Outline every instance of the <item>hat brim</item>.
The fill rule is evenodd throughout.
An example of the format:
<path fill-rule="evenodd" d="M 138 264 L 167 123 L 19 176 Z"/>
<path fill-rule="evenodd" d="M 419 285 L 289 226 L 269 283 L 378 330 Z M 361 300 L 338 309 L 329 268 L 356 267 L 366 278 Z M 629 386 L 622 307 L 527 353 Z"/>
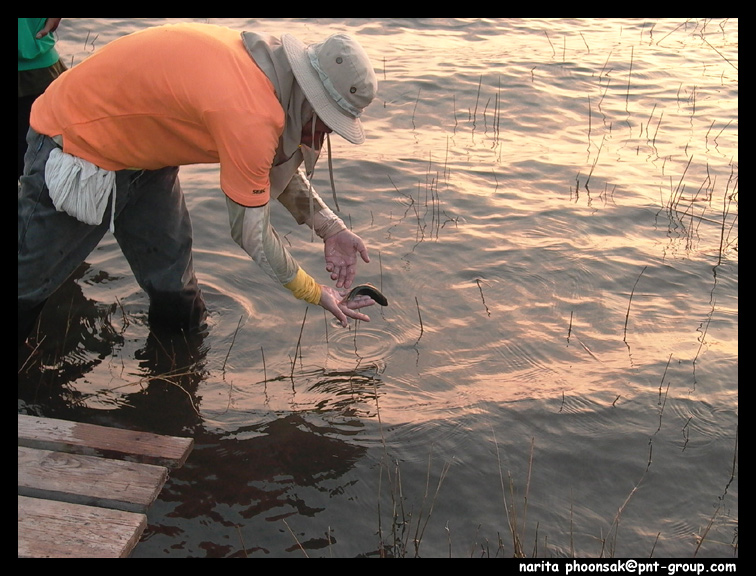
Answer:
<path fill-rule="evenodd" d="M 294 36 L 287 34 L 282 34 L 281 39 L 284 50 L 296 79 L 319 118 L 332 130 L 353 144 L 362 144 L 365 140 L 365 135 L 361 121 L 344 110 L 330 97 L 323 84 L 318 73 L 311 64 L 307 51 L 307 46 Z"/>

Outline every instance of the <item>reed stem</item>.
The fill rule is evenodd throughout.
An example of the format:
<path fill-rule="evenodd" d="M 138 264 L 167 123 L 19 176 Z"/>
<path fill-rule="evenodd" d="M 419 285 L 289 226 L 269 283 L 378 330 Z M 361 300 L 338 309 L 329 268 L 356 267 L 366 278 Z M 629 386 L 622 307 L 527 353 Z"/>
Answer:
<path fill-rule="evenodd" d="M 623 341 L 627 343 L 626 337 L 627 331 L 627 327 L 629 319 L 630 308 L 634 293 L 634 291 L 641 277 L 646 270 L 647 266 L 645 266 L 641 272 L 636 280 L 632 290 L 631 291 L 629 299 L 624 328 Z"/>
<path fill-rule="evenodd" d="M 416 306 L 417 308 L 420 325 L 420 334 L 416 343 L 417 344 L 422 336 L 424 332 L 424 328 L 418 300 L 416 296 L 415 295 Z"/>
<path fill-rule="evenodd" d="M 241 315 L 233 335 L 232 340 L 224 360 L 221 371 L 225 373 L 226 364 L 233 346 L 241 324 L 243 317 Z"/>

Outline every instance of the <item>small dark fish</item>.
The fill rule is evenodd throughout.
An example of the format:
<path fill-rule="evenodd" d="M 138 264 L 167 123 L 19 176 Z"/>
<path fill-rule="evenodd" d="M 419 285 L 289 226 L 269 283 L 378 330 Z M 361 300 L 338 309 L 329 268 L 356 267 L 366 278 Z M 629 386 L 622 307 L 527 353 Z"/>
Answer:
<path fill-rule="evenodd" d="M 387 298 L 375 287 L 370 284 L 360 284 L 351 289 L 346 299 L 349 302 L 359 295 L 368 295 L 376 302 L 382 306 L 387 306 L 388 304 Z"/>

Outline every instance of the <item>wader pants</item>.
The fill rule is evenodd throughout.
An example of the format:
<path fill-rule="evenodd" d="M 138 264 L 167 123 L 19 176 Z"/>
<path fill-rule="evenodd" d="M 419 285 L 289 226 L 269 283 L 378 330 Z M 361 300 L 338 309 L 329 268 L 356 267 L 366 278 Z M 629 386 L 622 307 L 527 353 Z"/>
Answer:
<path fill-rule="evenodd" d="M 179 181 L 177 166 L 157 170 L 124 170 L 116 173 L 115 237 L 139 284 L 150 298 L 149 322 L 166 328 L 189 329 L 198 327 L 203 323 L 206 310 L 193 268 L 192 255 L 192 227 Z M 109 202 L 102 223 L 95 226 L 86 224 L 63 212 L 57 211 L 52 203 L 44 179 L 45 164 L 52 149 L 57 146 L 54 140 L 29 129 L 25 167 L 18 195 L 18 336 L 20 345 L 30 333 L 45 302 L 88 256 L 94 250 L 109 228 L 111 209 Z"/>

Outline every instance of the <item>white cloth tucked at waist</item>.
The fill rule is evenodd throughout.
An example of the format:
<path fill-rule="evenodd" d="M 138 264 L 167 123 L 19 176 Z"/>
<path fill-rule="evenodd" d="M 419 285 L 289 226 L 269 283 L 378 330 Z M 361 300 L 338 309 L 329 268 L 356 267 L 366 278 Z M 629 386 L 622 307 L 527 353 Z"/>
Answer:
<path fill-rule="evenodd" d="M 64 212 L 86 224 L 97 225 L 102 222 L 109 198 L 112 194 L 110 231 L 114 233 L 114 226 L 116 195 L 115 172 L 102 169 L 87 161 L 64 152 L 58 147 L 51 151 L 45 167 L 45 181 L 56 210 Z"/>

